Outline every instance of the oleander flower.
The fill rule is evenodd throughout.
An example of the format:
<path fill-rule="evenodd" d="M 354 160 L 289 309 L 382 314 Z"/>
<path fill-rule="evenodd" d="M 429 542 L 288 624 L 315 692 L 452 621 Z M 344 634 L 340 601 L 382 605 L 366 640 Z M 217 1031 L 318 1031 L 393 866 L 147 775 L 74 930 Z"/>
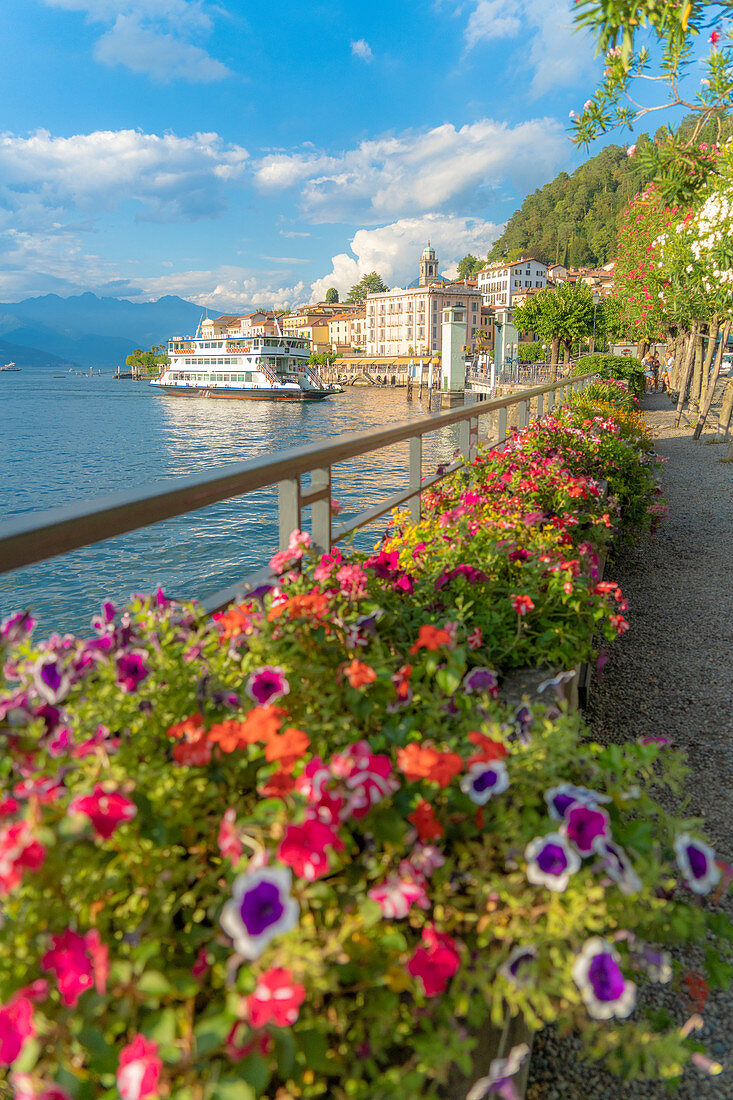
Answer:
<path fill-rule="evenodd" d="M 721 871 L 716 862 L 714 850 L 707 844 L 685 833 L 680 835 L 676 838 L 673 846 L 676 854 L 678 866 L 689 888 L 698 895 L 707 895 L 717 885 L 721 877 Z"/>
<path fill-rule="evenodd" d="M 466 1100 L 482 1100 L 491 1094 L 502 1097 L 502 1100 L 519 1100 L 519 1095 L 515 1087 L 513 1079 L 519 1071 L 529 1052 L 529 1047 L 525 1042 L 512 1047 L 507 1058 L 494 1059 L 490 1064 L 488 1075 L 478 1080 L 467 1093 Z"/>
<path fill-rule="evenodd" d="M 120 1053 L 116 1081 L 121 1100 L 138 1100 L 157 1095 L 159 1080 L 162 1068 L 162 1061 L 158 1055 L 158 1044 L 138 1033 L 131 1043 L 122 1048 Z"/>
<path fill-rule="evenodd" d="M 527 861 L 527 878 L 533 884 L 545 886 L 553 892 L 564 892 L 571 875 L 579 869 L 581 862 L 580 857 L 564 836 L 558 832 L 536 837 L 526 845 L 524 854 Z"/>
<path fill-rule="evenodd" d="M 368 890 L 368 897 L 378 903 L 383 915 L 389 919 L 403 919 L 407 916 L 412 905 L 415 904 L 426 910 L 430 907 L 430 901 L 425 890 L 425 882 L 421 875 L 412 874 L 401 877 L 396 875 L 391 875 L 382 883 Z"/>
<path fill-rule="evenodd" d="M 594 841 L 599 838 L 605 839 L 610 837 L 610 821 L 606 811 L 578 802 L 569 806 L 565 812 L 564 819 L 561 830 L 564 834 L 575 846 L 580 854 L 584 856 L 590 855 L 594 850 Z"/>
<path fill-rule="evenodd" d="M 132 820 L 137 813 L 137 805 L 116 791 L 107 791 L 101 784 L 97 784 L 91 794 L 77 796 L 69 803 L 68 814 L 82 813 L 88 817 L 96 834 L 103 839 L 109 839 L 120 824 Z"/>
<path fill-rule="evenodd" d="M 636 1005 L 636 985 L 624 977 L 620 965 L 620 957 L 611 944 L 599 937 L 591 937 L 584 945 L 573 966 L 572 975 L 580 991 L 589 1013 L 594 1019 L 605 1020 L 615 1017 L 622 1019 L 630 1015 Z"/>
<path fill-rule="evenodd" d="M 303 985 L 293 982 L 293 975 L 288 968 L 272 967 L 258 977 L 255 989 L 246 999 L 246 1010 L 248 1019 L 252 1027 L 258 1029 L 270 1023 L 277 1027 L 291 1026 L 298 1020 L 299 1008 L 305 999 L 305 989 Z"/>
<path fill-rule="evenodd" d="M 455 941 L 449 935 L 437 931 L 433 924 L 423 927 L 421 934 L 422 945 L 416 949 L 407 964 L 408 972 L 421 981 L 426 996 L 430 997 L 438 995 L 445 990 L 450 979 L 456 972 L 460 964 L 460 958 Z"/>
<path fill-rule="evenodd" d="M 246 959 L 256 959 L 272 939 L 295 928 L 299 919 L 299 909 L 297 901 L 290 896 L 292 874 L 289 868 L 264 867 L 258 870 L 240 875 L 233 884 L 231 899 L 225 903 L 220 918 L 220 923 L 225 932 L 231 937 L 235 950 Z"/>
<path fill-rule="evenodd" d="M 290 693 L 290 686 L 284 671 L 281 667 L 268 665 L 260 668 L 251 673 L 245 686 L 246 693 L 257 705 L 264 706 Z"/>
<path fill-rule="evenodd" d="M 509 778 L 505 764 L 501 759 L 487 763 L 481 762 L 473 764 L 466 775 L 460 780 L 460 787 L 476 805 L 484 805 L 493 797 L 505 791 L 509 785 Z"/>

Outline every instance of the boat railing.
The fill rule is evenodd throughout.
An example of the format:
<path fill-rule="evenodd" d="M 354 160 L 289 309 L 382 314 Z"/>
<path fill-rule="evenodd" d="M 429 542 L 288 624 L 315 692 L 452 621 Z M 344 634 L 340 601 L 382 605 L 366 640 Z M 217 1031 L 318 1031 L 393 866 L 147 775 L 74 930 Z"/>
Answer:
<path fill-rule="evenodd" d="M 406 506 L 414 520 L 420 520 L 423 494 L 460 466 L 474 458 L 480 441 L 499 447 L 508 436 L 508 410 L 517 409 L 517 428 L 526 428 L 531 415 L 541 417 L 570 394 L 583 388 L 596 374 L 591 373 L 528 389 L 500 399 L 481 401 L 432 416 L 366 432 L 348 434 L 224 467 L 202 477 L 182 477 L 11 520 L 0 527 L 0 573 L 6 573 L 236 497 L 277 485 L 279 545 L 284 550 L 294 529 L 305 529 L 304 512 L 310 508 L 310 531 L 315 547 L 322 552 L 399 507 Z M 408 446 L 406 487 L 341 524 L 332 517 L 332 470 L 339 464 L 406 441 Z M 426 436 L 457 425 L 459 447 L 452 460 L 433 473 L 423 477 L 423 441 Z M 209 613 L 245 596 L 271 575 L 267 566 L 201 600 L 202 609 Z M 480 427 L 493 414 L 496 418 L 496 430 L 481 436 Z"/>

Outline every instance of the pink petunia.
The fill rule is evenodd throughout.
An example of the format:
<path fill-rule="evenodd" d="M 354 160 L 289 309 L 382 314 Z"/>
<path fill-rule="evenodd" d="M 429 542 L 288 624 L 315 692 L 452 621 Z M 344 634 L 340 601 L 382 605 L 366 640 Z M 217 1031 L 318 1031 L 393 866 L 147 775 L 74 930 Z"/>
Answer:
<path fill-rule="evenodd" d="M 158 1054 L 158 1044 L 147 1039 L 139 1033 L 131 1043 L 121 1049 L 119 1060 L 119 1065 L 116 1078 L 118 1091 L 122 1100 L 143 1100 L 147 1097 L 157 1096 L 158 1084 L 163 1064 Z"/>
<path fill-rule="evenodd" d="M 90 820 L 97 835 L 104 839 L 109 839 L 119 825 L 133 819 L 138 811 L 136 805 L 117 791 L 107 792 L 102 785 L 97 784 L 92 793 L 73 798 L 67 810 L 71 814 L 78 813 L 85 814 Z"/>

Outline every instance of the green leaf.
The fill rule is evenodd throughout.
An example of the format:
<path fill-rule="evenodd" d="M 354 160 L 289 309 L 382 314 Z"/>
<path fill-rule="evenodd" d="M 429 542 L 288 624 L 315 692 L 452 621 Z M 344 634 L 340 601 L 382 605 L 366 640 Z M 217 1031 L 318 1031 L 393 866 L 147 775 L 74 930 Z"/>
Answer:
<path fill-rule="evenodd" d="M 138 982 L 138 987 L 141 992 L 153 997 L 161 997 L 169 994 L 172 990 L 171 984 L 168 980 L 161 972 L 152 970 L 143 972 Z"/>
<path fill-rule="evenodd" d="M 229 1076 L 218 1080 L 215 1091 L 216 1100 L 256 1100 L 256 1094 L 252 1087 L 248 1084 L 240 1077 Z"/>
<path fill-rule="evenodd" d="M 196 1048 L 197 1057 L 201 1057 L 209 1054 L 223 1045 L 236 1018 L 230 1013 L 220 1013 L 201 1020 L 195 1028 Z"/>

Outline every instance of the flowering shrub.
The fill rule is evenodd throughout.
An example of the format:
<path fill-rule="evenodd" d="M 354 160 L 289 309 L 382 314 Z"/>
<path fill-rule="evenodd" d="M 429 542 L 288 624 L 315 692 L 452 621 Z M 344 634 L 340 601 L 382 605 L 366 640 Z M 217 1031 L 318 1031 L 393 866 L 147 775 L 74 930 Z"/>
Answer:
<path fill-rule="evenodd" d="M 679 976 L 660 943 L 709 939 L 708 984 L 727 980 L 727 922 L 698 901 L 730 878 L 692 819 L 674 820 L 653 797 L 653 788 L 676 787 L 685 771 L 679 754 L 660 740 L 601 748 L 557 697 L 567 668 L 586 655 L 594 628 L 612 637 L 626 629 L 623 594 L 599 575 L 599 555 L 609 535 L 643 519 L 655 485 L 636 412 L 605 406 L 591 414 L 580 404 L 547 419 L 431 490 L 425 519 L 413 528 L 398 518 L 393 535 L 371 554 L 315 556 L 301 532 L 275 560 L 280 582 L 208 621 L 159 593 L 120 612 L 106 604 L 90 638 L 56 637 L 34 645 L 31 615 L 19 614 L 0 626 L 6 650 L 0 716 L 7 749 L 0 763 L 0 881 L 5 919 L 0 934 L 0 1057 L 16 1098 L 75 1098 L 334 1097 L 439 1097 L 456 1066 L 467 1074 L 479 1027 L 519 1012 L 532 1029 L 557 1019 L 579 1028 L 589 1047 L 630 1076 L 674 1075 L 697 1048 L 680 1026 L 653 1025 L 638 1005 L 642 991 Z M 526 663 L 551 665 L 539 702 L 510 706 L 499 698 L 503 672 Z M 518 1046 L 473 1087 L 475 1097 L 507 1086 L 526 1050 Z"/>
<path fill-rule="evenodd" d="M 604 381 L 625 381 L 627 385 L 625 391 L 638 399 L 642 398 L 645 391 L 645 377 L 644 370 L 639 359 L 631 356 L 622 356 L 594 354 L 580 357 L 572 373 L 580 375 L 596 371 Z M 603 401 L 608 401 L 615 387 L 608 387 L 605 391 L 597 391 L 594 383 L 593 397 Z M 622 405 L 629 403 L 624 401 L 624 391 L 622 390 L 616 403 Z"/>

